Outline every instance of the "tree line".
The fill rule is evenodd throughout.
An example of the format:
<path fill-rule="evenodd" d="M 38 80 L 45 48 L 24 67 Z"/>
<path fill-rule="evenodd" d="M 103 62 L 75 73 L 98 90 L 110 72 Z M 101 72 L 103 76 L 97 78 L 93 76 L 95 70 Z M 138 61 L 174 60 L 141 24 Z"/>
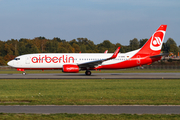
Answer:
<path fill-rule="evenodd" d="M 112 43 L 108 40 L 104 40 L 102 43 L 98 44 L 94 44 L 94 42 L 86 38 L 79 38 L 68 41 L 56 37 L 52 39 L 47 39 L 44 37 L 39 36 L 33 39 L 28 39 L 22 38 L 18 40 L 13 39 L 5 41 L 0 41 L 0 65 L 6 65 L 8 61 L 9 61 L 20 55 L 34 53 L 80 53 L 78 52 L 85 53 L 103 53 L 107 49 L 109 53 L 113 53 L 119 46 L 121 47 L 120 52 L 123 53 L 138 49 L 144 45 L 148 39 L 143 39 L 137 40 L 139 39 L 135 38 L 129 41 L 129 45 L 122 45 L 119 43 L 114 44 Z M 175 41 L 171 38 L 169 38 L 166 43 L 163 43 L 162 52 L 164 53 L 171 52 L 176 55 L 177 55 L 180 50 L 180 46 L 178 47 Z"/>

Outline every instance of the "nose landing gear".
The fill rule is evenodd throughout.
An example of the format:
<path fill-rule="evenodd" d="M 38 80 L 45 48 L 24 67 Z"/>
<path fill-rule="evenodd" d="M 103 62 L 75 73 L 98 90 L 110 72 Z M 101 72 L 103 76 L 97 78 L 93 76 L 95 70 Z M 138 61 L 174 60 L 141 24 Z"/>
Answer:
<path fill-rule="evenodd" d="M 85 74 L 89 76 L 91 75 L 91 71 L 87 70 L 86 70 Z"/>
<path fill-rule="evenodd" d="M 23 72 L 22 75 L 26 75 L 25 69 L 17 68 L 17 71 L 22 71 Z"/>

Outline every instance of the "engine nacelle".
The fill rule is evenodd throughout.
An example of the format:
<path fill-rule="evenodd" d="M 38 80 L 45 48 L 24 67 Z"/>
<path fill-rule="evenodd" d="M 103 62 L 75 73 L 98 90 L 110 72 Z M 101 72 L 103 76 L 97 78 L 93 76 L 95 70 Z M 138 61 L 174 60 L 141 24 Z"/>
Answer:
<path fill-rule="evenodd" d="M 62 72 L 71 73 L 78 73 L 79 71 L 79 67 L 77 65 L 67 64 L 65 65 L 63 65 L 62 70 Z"/>

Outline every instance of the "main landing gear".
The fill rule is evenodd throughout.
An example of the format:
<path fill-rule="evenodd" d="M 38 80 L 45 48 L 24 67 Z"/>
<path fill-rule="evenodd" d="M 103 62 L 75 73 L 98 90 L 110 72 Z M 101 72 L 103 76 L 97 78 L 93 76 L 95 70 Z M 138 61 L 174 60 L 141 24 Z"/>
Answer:
<path fill-rule="evenodd" d="M 91 71 L 87 70 L 86 70 L 85 74 L 90 76 L 91 75 Z"/>
<path fill-rule="evenodd" d="M 26 74 L 25 70 L 22 74 L 22 75 L 26 75 Z"/>

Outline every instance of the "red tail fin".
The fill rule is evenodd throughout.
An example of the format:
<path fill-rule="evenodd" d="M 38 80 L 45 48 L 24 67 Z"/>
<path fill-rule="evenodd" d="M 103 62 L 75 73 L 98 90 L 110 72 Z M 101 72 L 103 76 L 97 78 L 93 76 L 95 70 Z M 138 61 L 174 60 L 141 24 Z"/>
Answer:
<path fill-rule="evenodd" d="M 162 46 L 165 34 L 167 26 L 168 25 L 161 25 L 151 37 L 139 51 L 134 57 L 136 57 L 138 55 L 144 56 L 145 55 L 159 55 L 161 51 Z"/>

